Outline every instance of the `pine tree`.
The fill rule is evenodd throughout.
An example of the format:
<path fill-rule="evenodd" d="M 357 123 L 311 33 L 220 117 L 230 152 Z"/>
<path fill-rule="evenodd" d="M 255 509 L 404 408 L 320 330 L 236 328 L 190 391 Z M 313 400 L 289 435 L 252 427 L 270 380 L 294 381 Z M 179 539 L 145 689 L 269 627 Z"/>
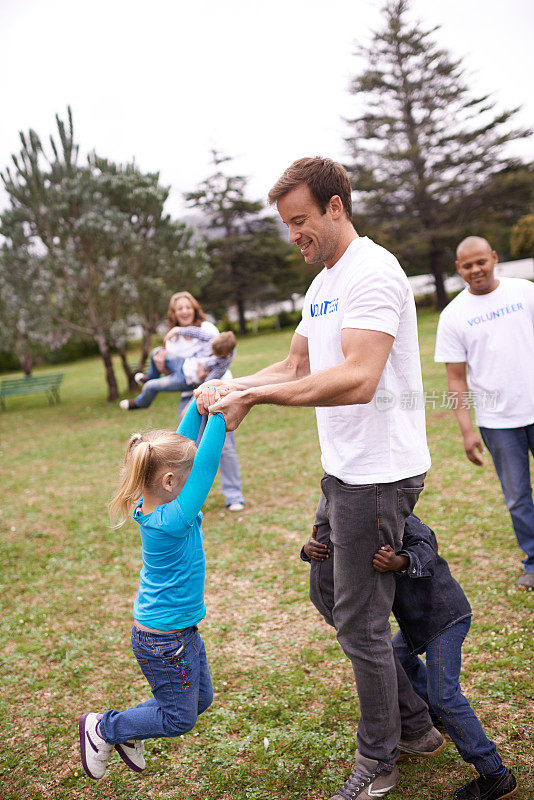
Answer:
<path fill-rule="evenodd" d="M 290 248 L 281 239 L 274 219 L 261 214 L 264 208 L 262 202 L 247 200 L 246 195 L 247 178 L 239 175 L 226 175 L 220 166 L 233 159 L 212 150 L 212 161 L 216 170 L 198 186 L 196 190 L 185 194 L 185 198 L 189 205 L 202 213 L 206 221 L 203 227 L 210 230 L 205 239 L 213 274 L 202 295 L 203 304 L 219 316 L 226 311 L 229 305 L 236 305 L 240 334 L 246 334 L 246 312 L 253 304 L 279 298 L 275 280 L 281 272 L 292 269 L 289 257 Z"/>
<path fill-rule="evenodd" d="M 349 171 L 355 191 L 356 221 L 364 224 L 382 244 L 391 248 L 411 272 L 431 272 L 435 279 L 438 308 L 442 308 L 447 301 L 443 283 L 443 272 L 448 262 L 447 252 L 469 229 L 476 217 L 477 206 L 472 200 L 492 175 L 512 163 L 504 155 L 506 143 L 530 134 L 526 130 L 509 128 L 517 109 L 496 113 L 495 104 L 489 96 L 473 96 L 467 87 L 461 61 L 455 60 L 432 39 L 437 28 L 427 30 L 407 20 L 408 0 L 389 0 L 384 9 L 384 28 L 374 34 L 371 45 L 358 47 L 357 54 L 368 62 L 363 72 L 352 80 L 350 89 L 362 110 L 358 116 L 348 121 L 353 130 L 346 140 L 349 150 Z"/>

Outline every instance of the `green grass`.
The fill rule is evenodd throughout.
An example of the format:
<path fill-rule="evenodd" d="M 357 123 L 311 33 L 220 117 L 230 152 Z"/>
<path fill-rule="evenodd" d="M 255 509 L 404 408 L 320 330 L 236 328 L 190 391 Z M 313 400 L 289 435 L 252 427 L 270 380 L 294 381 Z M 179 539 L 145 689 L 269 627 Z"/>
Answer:
<path fill-rule="evenodd" d="M 358 709 L 350 666 L 329 630 L 307 599 L 308 568 L 297 557 L 312 524 L 321 472 L 313 409 L 256 408 L 238 430 L 238 447 L 247 505 L 242 515 L 225 512 L 218 480 L 207 501 L 204 526 L 208 569 L 206 591 L 208 615 L 202 626 L 215 686 L 215 702 L 192 733 L 176 740 L 149 740 L 146 771 L 138 777 L 115 758 L 102 782 L 89 781 L 79 765 L 76 722 L 83 711 L 126 707 L 147 697 L 148 688 L 128 648 L 131 612 L 140 566 L 138 532 L 132 522 L 116 533 L 109 528 L 106 511 L 129 434 L 137 428 L 172 427 L 176 422 L 176 396 L 162 394 L 148 411 L 131 416 L 106 403 L 103 370 L 99 359 L 65 365 L 61 406 L 49 407 L 44 394 L 7 399 L 8 410 L 0 415 L 3 495 L 0 604 L 1 616 L 0 783 L 4 800 L 95 798 L 189 800 L 257 800 L 328 797 L 352 767 Z M 438 407 L 428 410 L 428 432 L 433 464 L 417 512 L 437 531 L 442 551 L 468 595 L 476 615 L 464 649 L 463 687 L 486 729 L 521 782 L 518 800 L 532 797 L 532 744 L 528 735 L 532 696 L 531 672 L 533 595 L 514 588 L 521 558 L 492 465 L 477 469 L 466 460 L 452 412 Z M 390 799 L 439 800 L 474 775 L 450 745 L 429 763 L 402 763 L 402 781 Z M 245 374 L 285 355 L 292 333 L 284 331 L 239 342 L 235 374 Z M 420 337 L 426 390 L 445 391 L 444 368 L 432 362 L 436 315 L 420 313 Z"/>

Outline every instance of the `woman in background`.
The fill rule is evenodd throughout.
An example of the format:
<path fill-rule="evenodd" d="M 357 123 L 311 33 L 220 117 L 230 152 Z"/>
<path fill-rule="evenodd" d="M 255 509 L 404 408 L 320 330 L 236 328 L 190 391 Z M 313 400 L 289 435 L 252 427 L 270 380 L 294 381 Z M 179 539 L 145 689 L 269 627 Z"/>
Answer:
<path fill-rule="evenodd" d="M 211 355 L 211 341 L 220 334 L 217 327 L 207 320 L 199 303 L 188 291 L 174 293 L 169 302 L 167 316 L 168 330 L 164 340 L 165 348 L 155 348 L 151 354 L 151 365 L 144 379 L 148 379 L 165 372 L 165 358 L 170 361 L 174 358 L 203 358 Z M 225 498 L 225 505 L 230 511 L 238 512 L 244 509 L 244 502 L 234 432 L 227 433 L 222 452 L 219 470 L 222 491 Z M 180 334 L 176 329 L 193 326 L 198 327 L 203 336 L 199 338 L 190 338 Z M 177 413 L 180 419 L 192 398 L 192 392 L 182 392 Z M 225 381 L 232 378 L 231 374 L 228 370 L 224 376 Z M 149 371 L 153 368 L 157 371 L 154 375 Z"/>

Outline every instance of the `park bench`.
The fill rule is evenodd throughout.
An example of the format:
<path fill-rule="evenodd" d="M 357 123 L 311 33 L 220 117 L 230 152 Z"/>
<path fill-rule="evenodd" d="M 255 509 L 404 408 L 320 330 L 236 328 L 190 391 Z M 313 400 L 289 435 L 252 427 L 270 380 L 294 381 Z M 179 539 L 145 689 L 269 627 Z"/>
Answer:
<path fill-rule="evenodd" d="M 50 405 L 60 402 L 59 389 L 64 373 L 51 373 L 51 374 L 40 376 L 29 376 L 22 378 L 9 378 L 1 380 L 0 385 L 0 407 L 5 411 L 5 397 L 9 396 L 27 394 L 46 391 Z"/>

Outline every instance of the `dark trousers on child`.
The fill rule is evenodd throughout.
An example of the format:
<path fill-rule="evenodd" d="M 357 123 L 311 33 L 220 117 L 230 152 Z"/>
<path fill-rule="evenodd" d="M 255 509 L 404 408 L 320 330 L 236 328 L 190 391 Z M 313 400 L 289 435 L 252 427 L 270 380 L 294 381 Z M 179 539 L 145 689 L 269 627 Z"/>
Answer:
<path fill-rule="evenodd" d="M 400 632 L 393 638 L 394 648 L 407 675 L 417 693 L 425 699 L 433 713 L 437 715 L 457 748 L 460 755 L 465 761 L 472 764 L 478 772 L 485 774 L 497 771 L 502 767 L 502 761 L 493 742 L 487 738 L 477 717 L 461 690 L 459 680 L 461 665 L 461 653 L 462 645 L 470 626 L 470 618 L 465 618 L 453 624 L 429 642 L 426 648 L 426 664 L 416 655 L 411 652 Z"/>

